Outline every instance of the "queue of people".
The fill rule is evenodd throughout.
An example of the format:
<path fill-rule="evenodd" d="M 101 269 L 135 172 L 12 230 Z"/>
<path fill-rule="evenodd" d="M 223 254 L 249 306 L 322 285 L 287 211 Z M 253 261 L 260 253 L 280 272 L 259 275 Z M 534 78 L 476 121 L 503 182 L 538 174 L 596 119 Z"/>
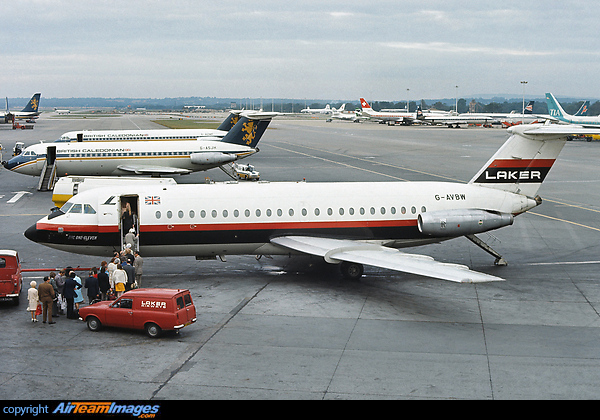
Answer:
<path fill-rule="evenodd" d="M 130 246 L 120 253 L 115 252 L 109 263 L 102 261 L 99 270 L 95 266 L 89 271 L 88 276 L 83 281 L 72 267 L 68 267 L 59 271 L 59 273 L 52 272 L 44 278 L 43 283 L 38 286 L 36 281 L 31 281 L 27 296 L 28 300 L 27 311 L 31 312 L 31 322 L 38 322 L 37 316 L 42 315 L 43 323 L 55 324 L 54 318 L 64 315 L 69 319 L 78 319 L 78 312 L 80 305 L 84 302 L 83 291 L 85 287 L 88 303 L 103 300 L 113 300 L 122 295 L 125 291 L 141 287 L 143 268 L 143 259 L 138 252 L 132 252 Z"/>

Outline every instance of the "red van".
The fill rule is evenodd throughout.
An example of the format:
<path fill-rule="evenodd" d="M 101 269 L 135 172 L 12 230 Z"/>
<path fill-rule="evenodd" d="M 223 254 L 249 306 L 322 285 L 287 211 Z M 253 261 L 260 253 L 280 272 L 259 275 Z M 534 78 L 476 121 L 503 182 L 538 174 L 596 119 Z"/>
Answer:
<path fill-rule="evenodd" d="M 11 299 L 15 305 L 19 305 L 19 297 L 22 287 L 22 278 L 21 267 L 17 251 L 9 250 L 0 250 L 0 299 Z"/>
<path fill-rule="evenodd" d="M 158 337 L 162 331 L 178 330 L 196 321 L 196 311 L 189 290 L 179 289 L 145 288 L 147 289 L 135 289 L 124 293 L 121 297 L 114 301 L 103 301 L 79 309 L 80 320 L 85 321 L 90 331 L 96 331 L 105 326 L 145 330 L 150 337 Z"/>

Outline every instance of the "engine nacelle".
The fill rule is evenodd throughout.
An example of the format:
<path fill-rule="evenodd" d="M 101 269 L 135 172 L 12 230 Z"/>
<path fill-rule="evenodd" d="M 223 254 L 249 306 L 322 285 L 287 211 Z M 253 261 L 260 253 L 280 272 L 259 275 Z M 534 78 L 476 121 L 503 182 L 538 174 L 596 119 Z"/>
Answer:
<path fill-rule="evenodd" d="M 470 209 L 458 209 L 454 210 L 426 212 L 418 215 L 418 227 L 420 232 L 424 234 L 436 237 L 454 237 L 485 232 L 494 229 L 510 225 L 513 223 L 514 218 L 512 214 L 484 210 Z"/>
<path fill-rule="evenodd" d="M 191 154 L 190 159 L 193 164 L 202 165 L 220 165 L 231 162 L 235 161 L 238 157 L 236 155 L 219 152 L 206 152 L 202 153 L 195 153 Z"/>

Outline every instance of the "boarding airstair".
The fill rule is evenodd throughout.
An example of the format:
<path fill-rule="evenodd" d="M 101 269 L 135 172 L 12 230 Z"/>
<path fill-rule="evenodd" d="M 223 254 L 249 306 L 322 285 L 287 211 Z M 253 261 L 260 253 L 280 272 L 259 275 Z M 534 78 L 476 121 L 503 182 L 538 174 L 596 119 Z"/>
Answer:
<path fill-rule="evenodd" d="M 42 170 L 39 181 L 37 191 L 48 191 L 52 190 L 56 181 L 56 164 L 50 164 L 46 161 Z"/>
<path fill-rule="evenodd" d="M 48 146 L 46 155 L 46 159 L 40 175 L 38 186 L 38 191 L 48 191 L 52 190 L 56 181 L 56 146 Z"/>

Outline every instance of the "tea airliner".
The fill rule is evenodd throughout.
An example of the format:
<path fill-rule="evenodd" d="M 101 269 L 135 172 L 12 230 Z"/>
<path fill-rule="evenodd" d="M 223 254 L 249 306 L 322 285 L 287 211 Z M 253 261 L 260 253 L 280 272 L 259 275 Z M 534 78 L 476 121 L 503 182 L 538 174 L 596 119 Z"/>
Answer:
<path fill-rule="evenodd" d="M 478 238 L 476 234 L 511 225 L 517 216 L 541 204 L 541 199 L 537 193 L 566 141 L 579 128 L 537 124 L 516 126 L 508 129 L 510 136 L 504 144 L 468 183 L 441 182 L 296 182 L 221 183 L 188 185 L 131 185 L 89 190 L 72 197 L 65 205 L 26 230 L 25 236 L 32 241 L 54 248 L 75 253 L 106 256 L 122 245 L 120 219 L 121 209 L 128 201 L 138 216 L 139 248 L 142 256 L 195 256 L 198 260 L 233 254 L 264 255 L 308 254 L 321 257 L 328 263 L 339 264 L 345 277 L 354 278 L 362 276 L 364 265 L 368 265 L 457 282 L 480 282 L 503 280 L 498 276 L 474 271 L 463 265 L 440 263 L 430 257 L 402 252 L 398 249 L 443 241 L 464 236 L 494 256 L 497 264 L 505 263 L 499 254 Z"/>

